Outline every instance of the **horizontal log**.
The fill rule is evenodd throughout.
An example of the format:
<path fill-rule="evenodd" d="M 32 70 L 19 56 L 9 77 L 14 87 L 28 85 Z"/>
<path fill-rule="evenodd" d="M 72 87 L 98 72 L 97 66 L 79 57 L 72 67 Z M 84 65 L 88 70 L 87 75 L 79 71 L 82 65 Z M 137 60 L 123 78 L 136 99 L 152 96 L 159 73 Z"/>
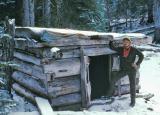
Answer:
<path fill-rule="evenodd" d="M 73 93 L 80 92 L 80 77 L 78 76 L 74 76 L 72 77 L 66 77 L 62 78 L 54 79 L 54 81 L 50 82 L 48 82 L 48 93 L 50 97 L 56 97 L 62 95 Z"/>
<path fill-rule="evenodd" d="M 13 64 L 14 63 L 18 65 L 16 68 L 16 70 L 18 70 L 22 72 L 31 75 L 29 76 L 33 76 L 37 78 L 38 79 L 46 80 L 46 76 L 43 72 L 43 68 L 39 66 L 29 63 L 23 61 L 16 58 L 14 58 L 13 60 Z"/>
<path fill-rule="evenodd" d="M 37 65 L 41 65 L 41 59 L 37 58 L 33 56 L 28 55 L 23 53 L 18 52 L 14 52 L 14 57 L 15 57 L 23 61 L 29 62 L 34 64 Z"/>
<path fill-rule="evenodd" d="M 19 71 L 15 71 L 12 75 L 13 80 L 14 80 L 21 85 L 27 89 L 29 89 L 31 91 L 43 96 L 48 96 L 47 91 L 45 87 L 44 83 L 42 83 L 42 81 L 37 80 L 30 76 L 26 74 Z"/>
<path fill-rule="evenodd" d="M 80 111 L 82 107 L 81 103 L 76 104 L 70 105 L 58 107 L 58 111 L 64 111 L 68 110 L 73 111 Z"/>
<path fill-rule="evenodd" d="M 78 58 L 71 58 L 69 59 L 56 60 L 51 62 L 49 63 L 51 64 L 47 64 L 43 65 L 44 71 L 44 73 L 49 73 L 53 75 L 50 77 L 55 77 L 53 78 L 60 77 L 69 76 L 76 75 L 80 74 L 80 59 Z"/>
<path fill-rule="evenodd" d="M 81 103 L 81 95 L 78 93 L 73 93 L 75 94 L 70 94 L 62 96 L 60 96 L 56 98 L 51 99 L 51 105 L 54 107 L 56 107 L 59 106 L 57 107 L 61 106 L 65 106 L 74 104 L 79 103 Z"/>
<path fill-rule="evenodd" d="M 34 94 L 22 86 L 16 83 L 15 82 L 12 86 L 13 90 L 19 94 L 23 96 L 30 101 L 35 104 L 35 97 L 38 96 Z"/>
<path fill-rule="evenodd" d="M 51 41 L 53 42 L 47 43 L 37 43 L 39 47 L 40 46 L 45 47 L 49 47 L 64 46 L 79 46 L 94 45 L 100 45 L 109 44 L 109 41 L 112 40 L 112 36 L 110 39 L 107 39 L 103 40 L 105 39 L 101 40 L 91 40 L 79 39 L 79 37 L 75 36 L 73 36 L 69 38 L 62 38 L 55 40 Z"/>

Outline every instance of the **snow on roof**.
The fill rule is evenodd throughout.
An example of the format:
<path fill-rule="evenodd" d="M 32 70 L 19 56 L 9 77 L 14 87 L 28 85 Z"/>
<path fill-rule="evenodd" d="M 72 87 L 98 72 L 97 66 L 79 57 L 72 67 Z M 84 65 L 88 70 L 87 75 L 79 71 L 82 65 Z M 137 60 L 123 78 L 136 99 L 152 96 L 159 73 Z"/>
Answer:
<path fill-rule="evenodd" d="M 35 33 L 41 33 L 46 31 L 49 32 L 61 35 L 76 35 L 91 36 L 97 36 L 95 35 L 100 36 L 108 36 L 106 35 L 110 36 L 114 36 L 112 37 L 117 40 L 117 39 L 121 39 L 127 36 L 127 37 L 134 38 L 143 38 L 147 36 L 145 34 L 137 33 L 107 33 L 103 32 L 89 31 L 83 31 L 79 30 L 67 29 L 51 28 L 47 28 L 31 27 L 22 27 L 24 28 L 20 27 L 17 27 L 17 29 L 20 28 L 29 29 Z"/>
<path fill-rule="evenodd" d="M 147 36 L 145 34 L 139 33 L 105 33 L 108 35 L 112 35 L 115 40 L 121 39 L 125 37 L 134 38 L 132 39 L 137 38 L 145 38 Z"/>

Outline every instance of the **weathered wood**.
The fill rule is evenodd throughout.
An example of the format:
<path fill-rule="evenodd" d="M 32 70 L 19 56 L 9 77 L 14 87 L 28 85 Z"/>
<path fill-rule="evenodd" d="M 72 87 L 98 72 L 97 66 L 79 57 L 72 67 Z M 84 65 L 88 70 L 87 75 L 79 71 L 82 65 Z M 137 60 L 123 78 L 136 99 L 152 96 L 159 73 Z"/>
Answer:
<path fill-rule="evenodd" d="M 39 110 L 41 114 L 42 115 L 55 115 L 51 106 L 52 105 L 50 105 L 48 100 L 40 97 L 35 97 L 36 102 Z"/>
<path fill-rule="evenodd" d="M 81 49 L 81 89 L 82 103 L 82 107 L 87 108 L 90 103 L 91 98 L 90 100 L 91 96 L 91 88 L 89 78 L 89 72 L 88 68 L 89 64 L 89 61 L 87 56 L 84 56 L 84 52 L 82 46 Z"/>
<path fill-rule="evenodd" d="M 91 40 L 79 39 L 79 36 L 77 39 L 76 36 L 72 36 L 72 38 L 68 39 L 70 38 L 63 38 L 65 39 L 61 38 L 57 40 L 55 40 L 49 43 L 41 43 L 37 44 L 40 45 L 44 47 L 48 47 L 59 46 L 81 46 L 92 45 L 96 45 L 101 44 L 101 45 L 105 44 L 109 44 L 109 40 L 105 39 L 107 40 Z"/>
<path fill-rule="evenodd" d="M 81 101 L 81 95 L 78 93 L 73 93 L 75 94 L 70 94 L 62 96 L 60 96 L 56 98 L 51 99 L 51 105 L 54 107 L 61 106 L 70 105 L 78 103 L 82 102 Z"/>
<path fill-rule="evenodd" d="M 15 82 L 12 86 L 13 90 L 19 94 L 23 96 L 27 99 L 33 103 L 35 103 L 35 97 L 38 96 L 34 94 L 22 86 L 16 83 Z"/>
<path fill-rule="evenodd" d="M 33 56 L 28 55 L 18 52 L 14 52 L 14 57 L 15 57 L 21 60 L 32 63 L 36 65 L 41 65 L 41 59 L 37 58 Z"/>
<path fill-rule="evenodd" d="M 29 48 L 33 49 L 34 48 L 42 48 L 42 46 L 38 46 L 36 41 L 32 40 L 28 39 L 30 38 L 26 39 L 28 38 L 18 37 L 20 38 L 14 38 L 15 43 L 15 47 L 16 49 L 27 50 Z M 22 34 L 23 34 L 23 33 L 22 32 Z"/>
<path fill-rule="evenodd" d="M 32 91 L 40 95 L 44 96 L 48 96 L 47 91 L 44 84 L 42 83 L 43 82 L 36 79 L 33 79 L 33 77 L 31 77 L 28 75 L 19 71 L 15 71 L 12 75 L 12 78 L 18 83 L 24 87 L 30 90 L 31 91 Z"/>
<path fill-rule="evenodd" d="M 112 54 L 116 53 L 116 52 L 112 50 L 108 47 L 105 47 L 101 48 L 90 48 L 84 49 L 84 55 L 89 56 L 96 56 L 101 55 Z"/>
<path fill-rule="evenodd" d="M 75 76 L 71 77 L 67 77 L 55 79 L 54 80 L 53 82 L 48 82 L 48 92 L 50 97 L 56 97 L 62 95 L 73 93 L 80 92 L 80 77 L 78 76 Z"/>
<path fill-rule="evenodd" d="M 52 61 L 50 64 L 43 65 L 44 69 L 44 73 L 50 73 L 54 76 L 51 77 L 57 78 L 55 77 L 60 77 L 69 76 L 76 75 L 80 74 L 80 60 L 77 58 L 72 58 L 68 59 L 65 59 Z"/>
<path fill-rule="evenodd" d="M 7 114 L 10 115 L 40 115 L 38 111 L 34 111 L 30 112 L 14 112 Z"/>
<path fill-rule="evenodd" d="M 58 107 L 58 111 L 64 111 L 68 110 L 75 111 L 80 111 L 81 107 L 81 106 L 80 102 L 79 104 L 76 104 L 64 106 Z"/>
<path fill-rule="evenodd" d="M 29 76 L 33 76 L 39 79 L 46 80 L 46 76 L 43 72 L 43 68 L 39 66 L 29 63 L 23 61 L 16 58 L 13 60 L 13 64 L 14 63 L 18 65 L 16 68 L 16 70 L 18 70 L 22 72 L 31 75 Z"/>

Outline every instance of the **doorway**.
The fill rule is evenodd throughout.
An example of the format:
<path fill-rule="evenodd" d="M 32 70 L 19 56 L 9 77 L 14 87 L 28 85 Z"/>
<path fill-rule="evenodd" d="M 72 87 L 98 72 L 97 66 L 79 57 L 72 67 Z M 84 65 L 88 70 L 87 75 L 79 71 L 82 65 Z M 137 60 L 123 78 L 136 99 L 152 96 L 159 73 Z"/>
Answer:
<path fill-rule="evenodd" d="M 89 77 L 91 84 L 91 100 L 99 98 L 103 96 L 106 96 L 107 94 L 107 92 L 109 88 L 110 70 L 111 66 L 110 68 L 110 62 L 109 55 L 103 55 L 99 56 L 94 56 L 90 57 L 89 73 Z"/>

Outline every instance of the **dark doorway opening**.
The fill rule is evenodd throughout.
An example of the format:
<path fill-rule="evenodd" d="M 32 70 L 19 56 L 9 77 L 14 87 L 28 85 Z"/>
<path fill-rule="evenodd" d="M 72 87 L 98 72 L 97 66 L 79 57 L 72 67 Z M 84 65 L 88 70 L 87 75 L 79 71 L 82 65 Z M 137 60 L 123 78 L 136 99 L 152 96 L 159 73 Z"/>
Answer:
<path fill-rule="evenodd" d="M 103 96 L 106 96 L 107 94 L 107 93 L 109 86 L 109 78 L 110 80 L 109 71 L 110 70 L 109 67 L 110 67 L 109 64 L 109 55 L 104 55 L 100 56 L 94 56 L 90 57 L 89 74 L 90 72 L 89 76 L 91 84 L 91 100 L 99 98 Z"/>

